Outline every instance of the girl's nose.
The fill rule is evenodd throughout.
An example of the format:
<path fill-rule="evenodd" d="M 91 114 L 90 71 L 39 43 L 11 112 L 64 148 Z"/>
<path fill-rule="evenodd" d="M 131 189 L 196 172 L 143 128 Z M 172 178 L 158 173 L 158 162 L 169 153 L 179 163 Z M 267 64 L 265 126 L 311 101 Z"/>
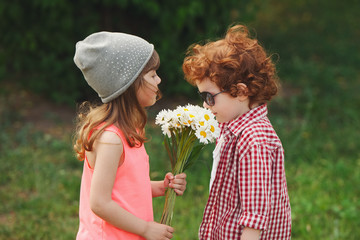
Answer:
<path fill-rule="evenodd" d="M 158 75 L 156 78 L 156 83 L 159 84 L 161 83 L 161 79 Z"/>

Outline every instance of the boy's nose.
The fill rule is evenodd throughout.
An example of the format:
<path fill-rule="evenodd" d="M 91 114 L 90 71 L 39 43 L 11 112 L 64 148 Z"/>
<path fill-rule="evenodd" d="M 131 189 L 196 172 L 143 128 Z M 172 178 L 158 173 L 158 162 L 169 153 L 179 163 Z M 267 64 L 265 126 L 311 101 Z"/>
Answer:
<path fill-rule="evenodd" d="M 204 100 L 203 103 L 203 107 L 209 109 L 210 107 Z"/>

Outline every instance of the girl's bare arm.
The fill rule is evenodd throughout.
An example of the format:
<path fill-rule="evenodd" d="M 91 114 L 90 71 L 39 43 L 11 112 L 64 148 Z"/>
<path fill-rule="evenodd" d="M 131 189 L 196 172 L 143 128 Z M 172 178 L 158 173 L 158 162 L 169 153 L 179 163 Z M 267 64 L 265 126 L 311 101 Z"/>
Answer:
<path fill-rule="evenodd" d="M 95 154 L 96 158 L 90 192 L 90 205 L 93 212 L 98 216 L 114 226 L 124 230 L 144 237 L 147 239 L 171 239 L 173 230 L 171 227 L 153 222 L 147 222 L 139 218 L 128 212 L 113 201 L 111 196 L 116 174 L 119 164 L 120 158 L 123 152 L 123 146 L 120 138 L 115 133 L 104 131 L 94 146 L 93 154 Z"/>

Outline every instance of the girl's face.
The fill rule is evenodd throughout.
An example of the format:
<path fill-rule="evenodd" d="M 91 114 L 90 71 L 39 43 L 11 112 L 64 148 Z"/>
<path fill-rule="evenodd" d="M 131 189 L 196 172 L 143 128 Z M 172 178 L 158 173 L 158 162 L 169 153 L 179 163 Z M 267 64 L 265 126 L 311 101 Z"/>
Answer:
<path fill-rule="evenodd" d="M 232 120 L 236 118 L 250 110 L 248 106 L 248 98 L 245 96 L 232 97 L 230 94 L 225 91 L 215 96 L 214 99 L 215 104 L 213 106 L 209 106 L 205 101 L 203 104 L 204 108 L 208 108 L 215 115 L 216 119 L 219 123 L 227 122 Z M 210 80 L 207 78 L 202 81 L 195 82 L 200 93 L 204 92 L 208 92 L 213 95 L 214 95 L 222 91 L 215 83 Z"/>
<path fill-rule="evenodd" d="M 143 83 L 137 91 L 137 98 L 141 106 L 145 107 L 152 106 L 156 101 L 158 89 L 158 84 L 160 84 L 161 80 L 159 76 L 157 75 L 156 70 L 151 70 L 145 74 L 143 78 L 144 83 Z"/>

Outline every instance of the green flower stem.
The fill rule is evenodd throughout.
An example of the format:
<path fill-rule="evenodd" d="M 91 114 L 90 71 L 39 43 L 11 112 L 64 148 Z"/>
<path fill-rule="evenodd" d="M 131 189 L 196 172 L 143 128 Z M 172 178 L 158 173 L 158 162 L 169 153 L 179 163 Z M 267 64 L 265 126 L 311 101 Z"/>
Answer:
<path fill-rule="evenodd" d="M 175 207 L 176 194 L 174 190 L 170 188 L 169 187 L 166 191 L 165 200 L 164 209 L 160 222 L 161 224 L 165 224 L 170 226 L 171 224 L 173 213 L 174 205 Z"/>
<path fill-rule="evenodd" d="M 172 136 L 172 141 L 167 141 L 167 139 L 163 140 L 168 142 L 166 143 L 167 145 L 169 157 L 175 162 L 174 166 L 172 163 L 172 172 L 174 176 L 181 173 L 185 170 L 184 167 L 186 166 L 194 146 L 196 138 L 194 131 L 190 128 L 184 128 L 186 129 L 176 130 Z M 171 225 L 172 217 L 175 204 L 176 196 L 175 190 L 169 187 L 166 191 L 164 208 L 160 223 L 168 225 Z M 174 154 L 176 151 L 176 156 L 171 154 Z"/>

